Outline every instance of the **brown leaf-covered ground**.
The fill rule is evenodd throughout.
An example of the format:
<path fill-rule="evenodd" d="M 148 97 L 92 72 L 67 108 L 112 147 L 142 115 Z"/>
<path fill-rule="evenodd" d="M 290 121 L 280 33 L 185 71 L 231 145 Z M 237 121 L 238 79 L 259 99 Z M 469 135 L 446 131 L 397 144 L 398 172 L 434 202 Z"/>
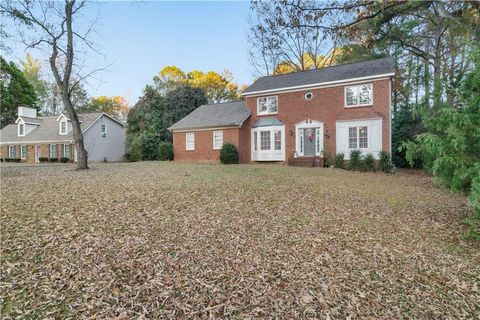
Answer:
<path fill-rule="evenodd" d="M 71 166 L 53 165 L 41 166 L 1 165 L 1 310 L 4 318 L 188 318 L 368 318 L 372 319 L 427 318 L 478 318 L 480 314 L 480 244 L 462 239 L 465 228 L 460 222 L 470 211 L 465 198 L 436 186 L 427 175 L 405 171 L 392 175 L 350 172 L 341 170 L 260 165 L 221 166 L 147 162 L 143 163 L 95 164 L 91 170 L 83 172 L 73 171 Z"/>

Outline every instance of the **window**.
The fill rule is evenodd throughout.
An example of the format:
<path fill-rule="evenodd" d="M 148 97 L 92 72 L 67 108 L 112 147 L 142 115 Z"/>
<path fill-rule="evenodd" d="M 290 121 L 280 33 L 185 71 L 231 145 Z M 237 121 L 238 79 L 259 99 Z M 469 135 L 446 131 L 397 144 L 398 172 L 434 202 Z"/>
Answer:
<path fill-rule="evenodd" d="M 260 150 L 271 150 L 271 145 L 270 131 L 260 131 Z"/>
<path fill-rule="evenodd" d="M 16 154 L 15 146 L 11 145 L 8 148 L 8 157 L 11 159 L 15 158 L 16 156 L 15 152 Z"/>
<path fill-rule="evenodd" d="M 65 121 L 61 121 L 60 124 L 60 135 L 66 135 L 67 133 L 67 122 Z"/>
<path fill-rule="evenodd" d="M 194 132 L 187 132 L 186 135 L 186 150 L 194 150 L 195 148 L 195 137 Z"/>
<path fill-rule="evenodd" d="M 106 125 L 107 124 L 101 124 L 101 135 L 105 137 L 107 132 Z"/>
<path fill-rule="evenodd" d="M 64 144 L 63 147 L 63 157 L 68 158 L 70 159 L 71 155 L 71 148 L 69 144 Z"/>
<path fill-rule="evenodd" d="M 364 84 L 362 85 L 345 87 L 345 106 L 348 107 L 362 106 L 371 105 L 373 102 L 373 84 Z"/>
<path fill-rule="evenodd" d="M 316 155 L 320 155 L 320 154 L 322 148 L 321 143 L 321 129 L 317 129 L 319 128 L 315 129 L 315 140 L 316 138 L 315 151 Z"/>
<path fill-rule="evenodd" d="M 51 143 L 49 151 L 50 150 L 49 158 L 58 158 L 58 157 L 57 145 L 56 144 L 52 144 Z"/>
<path fill-rule="evenodd" d="M 358 149 L 356 148 L 364 149 L 368 148 L 368 131 L 367 126 L 364 126 L 360 127 L 349 127 L 349 148 L 352 149 Z"/>
<path fill-rule="evenodd" d="M 281 143 L 282 145 L 281 136 L 281 131 L 279 130 L 275 130 L 274 133 L 274 149 L 277 150 L 281 150 Z"/>
<path fill-rule="evenodd" d="M 24 136 L 25 134 L 25 124 L 22 123 L 18 125 L 18 136 Z"/>
<path fill-rule="evenodd" d="M 223 131 L 219 130 L 221 131 L 214 131 L 213 134 L 213 149 L 221 149 L 223 145 Z"/>
<path fill-rule="evenodd" d="M 257 151 L 258 150 L 257 145 L 258 147 L 257 141 L 258 137 L 257 139 L 257 132 L 254 132 L 253 135 L 254 147 L 254 151 Z"/>
<path fill-rule="evenodd" d="M 303 156 L 304 150 L 304 129 L 300 129 L 299 132 L 300 136 L 298 137 L 300 138 L 299 141 L 299 148 L 300 154 L 302 154 Z"/>
<path fill-rule="evenodd" d="M 307 92 L 304 97 L 306 100 L 311 100 L 313 97 L 313 93 L 311 92 Z"/>
<path fill-rule="evenodd" d="M 22 145 L 21 148 L 21 159 L 27 159 L 28 151 L 27 145 Z"/>
<path fill-rule="evenodd" d="M 261 97 L 257 98 L 257 114 L 260 115 L 274 114 L 278 112 L 278 101 L 276 96 L 271 96 L 269 97 Z"/>

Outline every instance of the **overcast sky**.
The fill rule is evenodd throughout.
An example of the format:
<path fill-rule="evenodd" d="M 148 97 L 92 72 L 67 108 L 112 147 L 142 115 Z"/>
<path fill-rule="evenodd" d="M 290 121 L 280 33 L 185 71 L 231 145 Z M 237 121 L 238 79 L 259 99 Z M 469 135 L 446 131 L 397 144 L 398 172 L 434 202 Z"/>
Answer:
<path fill-rule="evenodd" d="M 175 65 L 186 71 L 197 69 L 204 71 L 213 70 L 219 72 L 226 68 L 230 70 L 239 84 L 250 84 L 253 79 L 252 75 L 253 71 L 248 62 L 248 49 L 246 37 L 248 29 L 249 1 L 237 2 L 129 2 L 118 2 L 90 3 L 85 16 L 100 18 L 96 25 L 95 41 L 99 49 L 106 57 L 91 54 L 87 56 L 89 66 L 102 66 L 109 65 L 108 70 L 100 73 L 90 80 L 86 88 L 91 96 L 102 95 L 112 96 L 117 95 L 124 96 L 132 104 L 136 102 L 146 84 L 152 83 L 152 79 L 164 66 Z M 12 51 L 6 55 L 7 59 L 17 62 L 26 56 L 25 46 L 12 39 L 8 43 Z M 44 60 L 48 57 L 43 53 L 29 50 L 34 57 Z M 9 34 L 14 32 L 15 25 L 4 26 Z M 50 72 L 46 65 L 44 73 Z"/>

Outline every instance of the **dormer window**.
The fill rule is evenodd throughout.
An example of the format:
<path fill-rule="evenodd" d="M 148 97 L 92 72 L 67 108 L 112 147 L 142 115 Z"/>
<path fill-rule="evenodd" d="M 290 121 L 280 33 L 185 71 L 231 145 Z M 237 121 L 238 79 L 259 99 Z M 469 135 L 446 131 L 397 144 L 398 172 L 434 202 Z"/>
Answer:
<path fill-rule="evenodd" d="M 19 123 L 18 126 L 18 136 L 22 136 L 21 137 L 25 136 L 25 124 L 23 123 Z"/>
<path fill-rule="evenodd" d="M 67 121 L 63 120 L 61 121 L 60 122 L 60 135 L 66 135 L 67 133 Z"/>

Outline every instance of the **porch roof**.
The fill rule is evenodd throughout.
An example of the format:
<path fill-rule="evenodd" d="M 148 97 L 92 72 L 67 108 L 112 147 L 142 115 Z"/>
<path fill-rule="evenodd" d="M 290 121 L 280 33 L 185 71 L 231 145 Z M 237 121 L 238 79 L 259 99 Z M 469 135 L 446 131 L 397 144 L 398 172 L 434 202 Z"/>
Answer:
<path fill-rule="evenodd" d="M 261 117 L 263 118 L 259 118 L 252 126 L 252 128 L 270 126 L 281 126 L 284 124 L 275 117 Z"/>

